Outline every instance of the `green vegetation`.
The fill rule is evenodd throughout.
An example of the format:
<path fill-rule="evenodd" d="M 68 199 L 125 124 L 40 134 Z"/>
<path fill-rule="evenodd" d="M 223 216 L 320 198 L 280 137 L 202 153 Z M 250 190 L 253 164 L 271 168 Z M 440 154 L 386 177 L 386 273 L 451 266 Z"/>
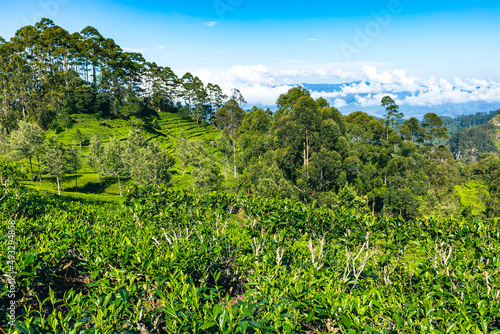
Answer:
<path fill-rule="evenodd" d="M 61 194 L 65 191 L 88 197 L 123 196 L 125 187 L 135 184 L 168 184 L 175 189 L 223 190 L 296 200 L 331 207 L 338 205 L 341 191 L 346 188 L 358 203 L 365 203 L 373 215 L 402 216 L 406 219 L 414 219 L 436 213 L 460 215 L 468 210 L 456 187 L 485 177 L 470 162 L 479 162 L 482 153 L 496 152 L 495 141 L 497 126 L 491 123 L 456 131 L 449 141 L 450 152 L 445 145 L 448 138 L 445 122 L 434 113 L 427 113 L 421 121 L 414 118 L 406 120 L 393 99 L 387 95 L 381 99 L 381 108 L 386 110 L 384 119 L 377 119 L 360 111 L 345 116 L 321 97 L 315 101 L 304 87 L 295 87 L 278 97 L 275 113 L 254 107 L 247 113 L 241 108 L 246 99 L 235 88 L 227 98 L 218 85 L 206 84 L 188 72 L 179 78 L 171 69 L 147 62 L 140 54 L 124 52 L 120 47 L 91 27 L 72 35 L 46 18 L 35 25 L 21 28 L 12 39 L 0 45 L 1 151 L 10 160 L 19 160 L 22 171 L 28 163 L 32 182 L 25 182 L 30 188 L 51 189 L 41 181 L 45 178 Z M 498 201 L 487 196 L 472 206 L 485 208 L 476 217 L 492 218 Z M 463 127 L 483 122 L 493 113 L 460 118 Z M 35 185 L 34 160 L 40 186 Z"/>
<path fill-rule="evenodd" d="M 463 128 L 469 128 L 487 123 L 491 121 L 494 117 L 500 113 L 500 109 L 499 110 L 487 112 L 467 115 L 462 115 L 458 116 L 454 119 L 450 117 L 442 117 L 445 126 L 447 127 L 448 133 L 450 135 Z"/>
<path fill-rule="evenodd" d="M 361 332 L 376 333 L 417 332 L 500 333 L 500 263 L 498 259 L 500 237 L 498 222 L 434 217 L 415 222 L 356 213 L 353 209 L 315 209 L 308 205 L 287 200 L 277 200 L 220 193 L 201 195 L 154 186 L 131 189 L 124 205 L 94 202 L 24 191 L 16 198 L 11 188 L 3 184 L 3 189 L 9 194 L 1 203 L 1 228 L 7 230 L 8 221 L 14 221 L 16 250 L 15 271 L 16 322 L 10 327 L 7 313 L 2 313 L 0 325 L 8 333 L 173 333 L 234 333 Z M 9 272 L 7 255 L 8 235 L 1 234 L 1 271 Z M 10 300 L 5 287 L 0 295 L 5 303 Z"/>
<path fill-rule="evenodd" d="M 227 97 L 217 85 L 205 84 L 188 72 L 179 78 L 169 68 L 146 62 L 140 54 L 128 53 L 91 27 L 72 35 L 45 18 L 34 26 L 22 27 L 9 43 L 0 38 L 0 227 L 12 234 L 0 234 L 1 299 L 4 306 L 15 296 L 16 322 L 12 324 L 5 306 L 0 313 L 0 328 L 9 333 L 274 333 L 318 332 L 367 333 L 427 332 L 438 333 L 500 333 L 500 231 L 500 160 L 495 144 L 499 134 L 497 115 L 489 123 L 455 131 L 449 141 L 447 123 L 434 113 L 406 120 L 390 95 L 380 101 L 386 116 L 381 120 L 360 111 L 344 115 L 322 98 L 313 99 L 304 87 L 295 87 L 278 97 L 276 112 L 255 107 L 246 113 L 242 108 L 246 100 L 236 88 Z M 15 242 L 15 262 L 8 256 Z"/>

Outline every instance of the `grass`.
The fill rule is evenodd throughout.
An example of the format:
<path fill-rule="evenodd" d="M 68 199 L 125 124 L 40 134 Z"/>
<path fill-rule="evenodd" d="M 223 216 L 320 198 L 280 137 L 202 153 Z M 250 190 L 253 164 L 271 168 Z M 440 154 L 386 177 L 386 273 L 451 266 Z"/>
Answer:
<path fill-rule="evenodd" d="M 76 137 L 77 130 L 82 134 L 84 140 L 89 140 L 94 134 L 100 137 L 103 143 L 109 142 L 111 138 L 116 137 L 120 140 L 126 140 L 128 133 L 138 124 L 131 124 L 130 120 L 120 119 L 97 120 L 93 115 L 75 114 L 70 116 L 73 121 L 72 126 L 58 133 L 54 130 L 48 130 L 45 137 L 57 136 L 60 142 L 67 146 L 72 146 L 80 152 L 81 165 L 76 174 L 67 174 L 61 181 L 61 195 L 89 199 L 102 200 L 114 202 L 122 202 L 124 197 L 120 197 L 117 180 L 111 177 L 103 177 L 103 190 L 101 191 L 99 180 L 99 175 L 86 164 L 86 160 L 89 153 L 89 146 L 84 144 L 80 147 Z M 185 119 L 175 113 L 159 112 L 158 123 L 160 127 L 157 131 L 143 132 L 147 139 L 158 143 L 161 148 L 166 149 L 175 156 L 177 144 L 182 132 L 188 140 L 198 139 L 202 141 L 207 150 L 218 158 L 219 156 L 218 150 L 211 145 L 220 131 L 212 125 L 197 125 L 195 121 Z M 176 189 L 187 189 L 192 186 L 191 167 L 186 168 L 186 172 L 184 176 L 180 163 L 177 158 L 172 171 L 172 187 Z M 24 185 L 29 188 L 52 193 L 57 193 L 57 184 L 55 179 L 42 174 L 42 186 L 39 185 L 37 164 L 33 163 L 33 172 L 36 181 L 24 181 Z M 126 187 L 131 184 L 130 180 L 123 180 L 122 185 L 122 192 L 126 194 Z M 23 161 L 24 169 L 29 171 L 29 161 Z M 226 183 L 227 187 L 231 186 L 230 179 Z M 75 178 L 78 183 L 78 188 L 75 187 Z"/>

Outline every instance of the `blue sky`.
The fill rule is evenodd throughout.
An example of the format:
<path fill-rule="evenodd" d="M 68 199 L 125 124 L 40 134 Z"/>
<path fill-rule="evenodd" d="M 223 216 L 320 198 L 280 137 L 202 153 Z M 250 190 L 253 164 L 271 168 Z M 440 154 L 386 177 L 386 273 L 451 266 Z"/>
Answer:
<path fill-rule="evenodd" d="M 200 76 L 203 80 L 218 83 L 226 90 L 235 85 L 248 95 L 247 100 L 265 105 L 290 86 L 299 83 L 337 83 L 355 81 L 375 81 L 385 84 L 384 89 L 416 89 L 431 92 L 437 87 L 443 91 L 450 90 L 448 83 L 452 85 L 450 98 L 457 94 L 457 103 L 465 98 L 455 92 L 457 79 L 466 84 L 459 91 L 465 94 L 478 85 L 488 90 L 485 94 L 478 92 L 468 99 L 495 99 L 500 78 L 500 3 L 496 1 L 437 1 L 421 0 L 317 1 L 210 0 L 206 1 L 129 1 L 25 0 L 0 3 L 0 36 L 8 39 L 22 26 L 34 23 L 44 16 L 71 32 L 80 30 L 89 25 L 98 29 L 105 37 L 112 38 L 125 50 L 140 52 L 149 60 L 172 68 L 179 76 L 188 71 Z M 418 103 L 440 103 L 438 99 L 418 101 Z M 358 93 L 376 95 L 377 92 L 368 92 Z"/>

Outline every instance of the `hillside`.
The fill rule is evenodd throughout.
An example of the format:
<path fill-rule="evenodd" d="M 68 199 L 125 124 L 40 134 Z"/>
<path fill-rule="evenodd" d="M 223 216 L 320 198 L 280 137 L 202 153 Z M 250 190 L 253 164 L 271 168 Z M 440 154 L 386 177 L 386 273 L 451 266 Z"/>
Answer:
<path fill-rule="evenodd" d="M 490 122 L 469 128 L 463 128 L 454 133 L 450 138 L 449 143 L 450 150 L 457 159 L 461 159 L 469 161 L 476 161 L 485 153 L 495 153 L 499 152 L 500 146 L 500 127 L 494 124 L 493 119 Z"/>
<path fill-rule="evenodd" d="M 92 198 L 99 194 L 99 199 L 120 201 L 118 186 L 115 179 L 110 177 L 103 177 L 104 192 L 100 191 L 98 174 L 85 163 L 89 153 L 89 140 L 95 133 L 105 145 L 111 138 L 116 137 L 121 141 L 125 141 L 129 133 L 133 128 L 137 128 L 137 124 L 125 119 L 112 119 L 98 120 L 93 115 L 75 114 L 71 115 L 72 123 L 68 128 L 60 132 L 50 130 L 46 132 L 47 138 L 56 135 L 64 146 L 72 146 L 80 150 L 82 161 L 81 167 L 78 171 L 76 177 L 79 189 L 75 189 L 75 176 L 68 175 L 62 182 L 62 186 L 64 194 L 87 198 Z M 217 150 L 209 143 L 214 142 L 219 130 L 212 125 L 197 125 L 195 121 L 182 118 L 179 114 L 160 111 L 158 121 L 158 130 L 142 131 L 148 141 L 156 141 L 161 148 L 166 149 L 175 156 L 177 152 L 177 142 L 182 132 L 187 140 L 200 139 L 207 150 L 211 153 L 217 154 Z M 190 169 L 183 177 L 180 162 L 176 159 L 173 172 L 172 184 L 174 188 L 188 188 L 191 183 Z M 40 189 L 51 192 L 57 192 L 57 187 L 54 179 L 48 178 L 42 174 L 44 182 L 41 188 L 38 182 L 25 181 L 25 185 L 31 188 Z M 83 138 L 81 149 L 76 137 L 77 132 L 80 132 Z M 38 173 L 38 169 L 34 165 L 34 172 Z"/>
<path fill-rule="evenodd" d="M 447 131 L 450 136 L 459 130 L 463 128 L 469 128 L 477 126 L 491 122 L 493 118 L 497 116 L 500 112 L 500 110 L 495 110 L 488 112 L 480 112 L 473 114 L 466 114 L 457 116 L 454 118 L 446 116 L 441 117 L 445 126 L 447 127 Z"/>
<path fill-rule="evenodd" d="M 490 122 L 492 124 L 495 126 L 495 130 L 493 135 L 494 137 L 493 139 L 498 150 L 500 153 L 500 112 L 496 114 Z"/>

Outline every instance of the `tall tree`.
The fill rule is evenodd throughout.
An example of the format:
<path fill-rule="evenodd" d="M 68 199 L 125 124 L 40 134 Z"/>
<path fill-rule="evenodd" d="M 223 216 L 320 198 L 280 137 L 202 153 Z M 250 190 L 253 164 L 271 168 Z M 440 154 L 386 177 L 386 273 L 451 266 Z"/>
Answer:
<path fill-rule="evenodd" d="M 34 181 L 33 175 L 32 160 L 33 156 L 39 159 L 39 151 L 43 145 L 44 141 L 44 132 L 38 125 L 29 123 L 23 120 L 19 121 L 19 126 L 18 130 L 14 131 L 12 135 L 12 148 L 19 153 L 20 157 L 29 159 L 30 168 L 31 174 L 31 181 Z"/>
<path fill-rule="evenodd" d="M 278 98 L 276 102 L 278 109 L 276 116 L 280 117 L 282 115 L 286 115 L 291 112 L 294 106 L 301 97 L 306 96 L 310 96 L 310 92 L 305 87 L 301 86 L 296 87 L 292 88 L 285 94 L 281 94 Z"/>
<path fill-rule="evenodd" d="M 198 126 L 200 121 L 207 122 L 207 112 L 209 100 L 208 94 L 206 90 L 202 81 L 196 76 L 191 83 L 191 87 L 193 94 L 193 100 L 195 104 L 194 110 L 192 112 L 196 120 Z"/>
<path fill-rule="evenodd" d="M 437 114 L 433 113 L 425 113 L 423 121 L 422 126 L 425 130 L 425 143 L 431 147 L 436 147 L 442 144 L 445 140 L 449 138 L 449 136 L 447 133 L 447 128 L 443 126 L 443 122 L 441 118 Z"/>
<path fill-rule="evenodd" d="M 217 85 L 216 84 L 208 83 L 207 87 L 207 91 L 209 100 L 211 107 L 213 115 L 214 114 L 222 107 L 227 97 L 223 92 L 221 88 Z"/>
<path fill-rule="evenodd" d="M 399 107 L 395 102 L 390 96 L 386 96 L 382 98 L 381 103 L 382 107 L 384 107 L 386 111 L 385 120 L 385 124 L 387 128 L 386 139 L 387 141 L 389 138 L 389 129 L 391 126 L 394 130 L 396 128 L 397 122 L 400 119 L 404 117 L 403 113 L 399 112 Z"/>
<path fill-rule="evenodd" d="M 82 143 L 85 139 L 85 137 L 81 132 L 79 129 L 76 129 L 74 136 L 74 138 L 77 142 L 79 145 L 81 151 L 82 148 Z"/>
<path fill-rule="evenodd" d="M 241 108 L 236 100 L 231 99 L 225 103 L 223 107 L 218 110 L 216 114 L 216 125 L 228 136 L 232 143 L 233 151 L 233 161 L 234 179 L 238 178 L 237 177 L 236 160 L 236 151 L 237 129 L 241 126 L 243 119 L 245 115 L 245 111 Z"/>
<path fill-rule="evenodd" d="M 105 167 L 106 172 L 112 175 L 117 179 L 119 188 L 120 196 L 123 196 L 121 184 L 121 180 L 128 175 L 128 166 L 124 159 L 124 145 L 115 137 L 114 137 L 105 145 L 103 155 L 103 160 Z"/>
<path fill-rule="evenodd" d="M 48 176 L 55 177 L 56 179 L 58 190 L 58 194 L 61 195 L 61 187 L 60 183 L 61 179 L 66 173 L 68 169 L 68 164 L 65 150 L 62 144 L 58 141 L 56 137 L 50 140 L 49 148 L 44 156 L 44 163 L 45 167 L 44 171 Z"/>
<path fill-rule="evenodd" d="M 413 143 L 418 138 L 416 137 L 422 134 L 422 129 L 419 122 L 415 117 L 411 117 L 410 119 L 404 121 L 404 122 L 401 128 L 401 134 L 405 136 L 407 140 L 409 138 Z"/>
<path fill-rule="evenodd" d="M 238 89 L 234 88 L 231 91 L 231 95 L 230 99 L 236 101 L 241 108 L 245 102 L 246 103 L 247 103 L 242 94 Z"/>

